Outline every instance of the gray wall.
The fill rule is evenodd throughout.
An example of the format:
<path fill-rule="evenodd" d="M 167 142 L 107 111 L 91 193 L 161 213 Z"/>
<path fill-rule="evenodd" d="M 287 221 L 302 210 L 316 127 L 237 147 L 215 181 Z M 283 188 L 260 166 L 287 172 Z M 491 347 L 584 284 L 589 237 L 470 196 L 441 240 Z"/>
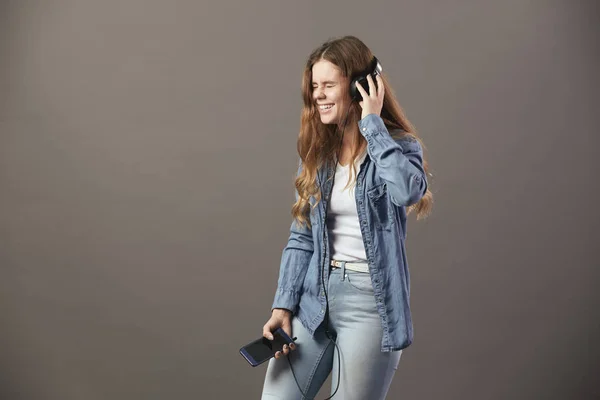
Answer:
<path fill-rule="evenodd" d="M 416 342 L 405 351 L 390 392 L 390 399 L 593 399 L 600 395 L 596 379 L 599 365 L 598 224 L 598 89 L 597 2 L 541 1 L 489 1 L 319 2 L 241 1 L 237 4 L 172 1 L 2 1 L 0 10 L 0 399 L 226 399 L 259 397 L 266 365 L 251 369 L 238 353 L 239 347 L 258 336 L 268 316 L 289 227 L 301 103 L 299 80 L 309 52 L 329 37 L 350 34 L 359 36 L 380 59 L 403 106 L 424 140 L 433 174 L 434 214 L 424 222 L 409 218 L 408 246 Z"/>

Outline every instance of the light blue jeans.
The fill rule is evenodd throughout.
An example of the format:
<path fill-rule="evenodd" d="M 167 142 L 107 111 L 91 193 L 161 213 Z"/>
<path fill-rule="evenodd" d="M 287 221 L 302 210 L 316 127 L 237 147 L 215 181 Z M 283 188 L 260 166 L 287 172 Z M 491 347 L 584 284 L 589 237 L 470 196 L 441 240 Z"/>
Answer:
<path fill-rule="evenodd" d="M 348 270 L 343 267 L 331 269 L 327 293 L 329 300 L 329 329 L 338 344 L 341 367 L 338 363 L 338 349 L 325 333 L 325 322 L 318 327 L 313 338 L 296 317 L 292 319 L 292 334 L 297 337 L 295 350 L 291 351 L 288 356 L 298 383 L 308 398 L 303 397 L 299 390 L 286 357 L 272 358 L 268 364 L 261 399 L 305 400 L 314 398 L 327 378 L 332 372 L 332 385 L 330 396 L 335 391 L 340 371 L 339 389 L 331 400 L 379 400 L 385 398 L 400 360 L 402 351 L 380 352 L 382 329 L 379 315 L 377 311 L 370 274 Z"/>

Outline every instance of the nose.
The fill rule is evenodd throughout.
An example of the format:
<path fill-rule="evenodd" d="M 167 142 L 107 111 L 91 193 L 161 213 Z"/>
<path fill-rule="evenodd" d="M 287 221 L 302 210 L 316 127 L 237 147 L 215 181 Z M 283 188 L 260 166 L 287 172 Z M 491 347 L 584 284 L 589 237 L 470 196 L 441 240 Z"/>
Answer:
<path fill-rule="evenodd" d="M 322 87 L 321 89 L 315 88 L 315 97 L 318 98 L 323 98 L 324 96 L 324 90 Z"/>

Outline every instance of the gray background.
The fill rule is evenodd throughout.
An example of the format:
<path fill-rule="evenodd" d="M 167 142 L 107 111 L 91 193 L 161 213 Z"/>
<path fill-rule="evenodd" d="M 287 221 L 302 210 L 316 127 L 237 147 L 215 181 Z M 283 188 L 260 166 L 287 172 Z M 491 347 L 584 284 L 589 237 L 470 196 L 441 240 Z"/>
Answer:
<path fill-rule="evenodd" d="M 289 232 L 301 104 L 300 85 L 302 69 L 309 52 L 330 37 L 352 34 L 362 39 L 381 60 L 400 101 L 425 142 L 433 176 L 434 214 L 424 222 L 409 218 L 408 248 L 416 341 L 404 353 L 388 399 L 592 399 L 600 396 L 597 378 L 599 364 L 598 261 L 598 112 L 598 2 L 540 1 L 343 1 L 261 2 L 125 1 L 2 1 L 0 5 L 0 399 L 218 399 L 259 398 L 266 365 L 252 369 L 238 354 L 239 347 L 260 335 L 273 298 L 281 254 Z"/>

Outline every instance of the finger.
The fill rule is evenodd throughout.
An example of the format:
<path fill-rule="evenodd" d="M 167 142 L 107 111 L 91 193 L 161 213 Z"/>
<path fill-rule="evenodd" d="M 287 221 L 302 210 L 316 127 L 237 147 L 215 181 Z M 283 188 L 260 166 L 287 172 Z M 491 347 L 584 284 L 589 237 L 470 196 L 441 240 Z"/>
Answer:
<path fill-rule="evenodd" d="M 377 91 L 372 77 L 370 73 L 368 76 L 367 74 L 367 79 L 369 87 L 369 96 L 372 97 L 376 97 L 377 95 Z"/>
<path fill-rule="evenodd" d="M 364 99 L 367 95 L 365 90 L 361 84 L 357 81 L 356 84 L 355 84 L 358 90 L 361 94 Z"/>
<path fill-rule="evenodd" d="M 275 353 L 275 357 L 276 359 L 280 357 L 281 353 L 282 352 L 278 351 Z"/>
<path fill-rule="evenodd" d="M 383 99 L 384 95 L 385 89 L 381 75 L 377 75 L 376 80 L 377 78 L 378 90 L 378 96 Z"/>
<path fill-rule="evenodd" d="M 283 346 L 283 354 L 286 355 L 289 353 L 289 349 L 287 344 Z"/>
<path fill-rule="evenodd" d="M 291 350 L 295 350 L 296 346 L 296 344 L 292 342 L 292 343 L 289 344 L 290 351 Z"/>
<path fill-rule="evenodd" d="M 263 330 L 263 337 L 264 337 L 270 340 L 273 340 L 273 336 L 271 332 L 270 325 L 269 323 L 268 323 L 264 325 Z"/>

